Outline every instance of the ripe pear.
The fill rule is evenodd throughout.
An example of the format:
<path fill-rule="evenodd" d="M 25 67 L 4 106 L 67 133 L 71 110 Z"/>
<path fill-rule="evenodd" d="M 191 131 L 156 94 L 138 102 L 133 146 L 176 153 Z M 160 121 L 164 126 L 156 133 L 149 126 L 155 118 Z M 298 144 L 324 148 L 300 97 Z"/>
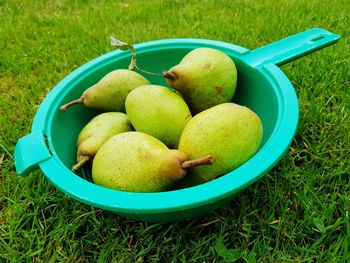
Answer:
<path fill-rule="evenodd" d="M 111 71 L 107 74 L 95 84 L 84 91 L 81 97 L 66 104 L 59 109 L 64 112 L 68 108 L 73 105 L 78 104 L 83 104 L 87 107 L 99 110 L 106 111 L 110 111 L 125 112 L 125 108 L 124 106 L 126 97 L 130 91 L 139 86 L 144 85 L 151 84 L 148 80 L 138 73 L 130 70 L 124 69 L 119 69 Z"/>
<path fill-rule="evenodd" d="M 94 183 L 108 188 L 124 191 L 133 192 L 155 192 L 166 191 L 176 182 L 185 176 L 186 170 L 197 165 L 211 164 L 212 160 L 212 156 L 208 156 L 194 160 L 188 160 L 187 156 L 180 151 L 168 149 L 166 145 L 154 137 L 144 133 L 135 131 L 131 131 L 115 135 L 102 145 L 93 160 L 92 171 L 92 178 Z"/>
<path fill-rule="evenodd" d="M 153 136 L 165 143 L 168 147 L 173 148 L 177 147 L 182 132 L 186 124 L 191 118 L 191 113 L 185 101 L 175 92 L 166 87 L 155 85 L 144 85 L 132 90 L 127 97 L 125 104 L 126 112 L 130 120 L 136 131 L 144 132 Z"/>
<path fill-rule="evenodd" d="M 114 135 L 124 132 L 130 131 L 134 130 L 126 114 L 118 112 L 106 112 L 96 116 L 87 123 L 80 132 L 78 136 L 77 143 L 78 150 L 77 151 L 77 159 L 78 163 L 72 167 L 72 171 L 75 172 L 79 170 L 82 166 L 93 158 L 96 154 L 101 145 Z"/>
<path fill-rule="evenodd" d="M 190 52 L 183 58 L 179 64 L 164 72 L 163 75 L 167 80 L 168 84 L 173 88 L 181 92 L 191 111 L 194 114 L 219 104 L 231 101 L 235 93 L 237 82 L 237 70 L 234 61 L 226 54 L 218 50 L 211 48 L 196 48 Z"/>
<path fill-rule="evenodd" d="M 224 103 L 206 110 L 198 114 L 191 119 L 186 126 L 181 136 L 178 149 L 183 152 L 190 158 L 194 158 L 205 155 L 212 155 L 215 161 L 211 166 L 194 167 L 188 171 L 188 176 L 179 183 L 180 187 L 186 187 L 200 184 L 211 180 L 219 176 L 226 174 L 241 165 L 253 156 L 258 150 L 262 140 L 263 130 L 262 123 L 258 115 L 248 108 L 234 103 Z"/>

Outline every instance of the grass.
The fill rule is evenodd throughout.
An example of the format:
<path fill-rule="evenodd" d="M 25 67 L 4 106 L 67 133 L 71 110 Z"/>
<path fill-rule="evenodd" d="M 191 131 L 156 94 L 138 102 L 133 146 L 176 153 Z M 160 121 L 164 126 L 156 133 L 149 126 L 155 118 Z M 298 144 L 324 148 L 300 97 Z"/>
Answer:
<path fill-rule="evenodd" d="M 330 1 L 248 1 L 160 1 L 15 1 L 3 0 L 0 4 L 0 239 L 0 262 L 235 262 L 350 262 L 350 161 L 350 120 L 349 116 L 350 94 L 350 51 L 348 2 L 344 0 Z M 135 43 L 174 37 L 195 37 L 221 40 L 253 49 L 313 27 L 322 27 L 343 37 L 337 44 L 290 63 L 282 67 L 296 89 L 300 105 L 300 121 L 297 133 L 289 150 L 280 162 L 263 178 L 242 192 L 227 205 L 202 218 L 162 225 L 134 221 L 75 201 L 52 186 L 39 170 L 22 179 L 15 172 L 13 154 L 17 140 L 29 132 L 33 117 L 42 100 L 57 83 L 78 66 L 113 49 L 108 43 L 109 34 L 128 42 Z"/>

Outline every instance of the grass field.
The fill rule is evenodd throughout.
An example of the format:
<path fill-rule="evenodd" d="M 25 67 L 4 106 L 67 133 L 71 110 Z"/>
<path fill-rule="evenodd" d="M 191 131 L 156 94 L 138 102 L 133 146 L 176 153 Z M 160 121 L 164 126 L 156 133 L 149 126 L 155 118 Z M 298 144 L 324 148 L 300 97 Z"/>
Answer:
<path fill-rule="evenodd" d="M 0 262 L 266 262 L 350 262 L 350 110 L 350 17 L 348 11 L 349 4 L 347 0 L 325 1 L 317 0 L 259 1 L 250 0 L 230 1 L 160 1 L 17 1 L 1 0 L 0 5 L 0 254 Z M 35 112 L 49 91 L 70 72 L 84 63 L 113 49 L 107 40 L 110 34 L 130 43 L 137 43 L 158 39 L 178 37 L 196 37 L 220 40 L 253 49 L 313 27 L 322 27 L 343 37 L 337 44 L 285 65 L 282 68 L 296 89 L 300 105 L 300 120 L 296 136 L 289 150 L 280 162 L 263 178 L 242 192 L 227 205 L 204 217 L 176 223 L 154 224 L 134 221 L 78 202 L 58 191 L 38 170 L 23 178 L 15 174 L 13 154 L 17 140 L 29 132 Z"/>

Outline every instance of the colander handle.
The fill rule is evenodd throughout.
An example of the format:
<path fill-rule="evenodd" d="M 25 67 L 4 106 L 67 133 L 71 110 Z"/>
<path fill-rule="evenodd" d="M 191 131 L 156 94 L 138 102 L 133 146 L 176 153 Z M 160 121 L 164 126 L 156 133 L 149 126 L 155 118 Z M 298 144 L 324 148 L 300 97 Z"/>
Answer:
<path fill-rule="evenodd" d="M 16 145 L 14 153 L 15 163 L 16 170 L 17 174 L 24 176 L 28 174 L 35 169 L 38 168 L 38 164 L 52 157 L 52 156 L 46 145 L 45 140 L 46 140 L 44 135 L 41 131 L 37 131 L 29 134 L 19 139 Z"/>
<path fill-rule="evenodd" d="M 255 67 L 261 66 L 265 64 L 272 63 L 280 66 L 289 62 L 297 59 L 311 53 L 335 43 L 340 39 L 340 36 L 320 28 L 312 28 L 312 29 L 293 35 L 284 39 L 280 40 L 259 48 L 250 51 L 243 56 L 245 61 L 249 64 Z"/>

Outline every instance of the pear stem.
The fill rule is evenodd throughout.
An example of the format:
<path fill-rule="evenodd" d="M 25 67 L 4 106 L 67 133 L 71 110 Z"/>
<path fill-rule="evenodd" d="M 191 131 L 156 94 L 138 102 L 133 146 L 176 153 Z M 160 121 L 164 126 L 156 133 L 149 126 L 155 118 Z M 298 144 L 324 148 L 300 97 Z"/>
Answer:
<path fill-rule="evenodd" d="M 181 164 L 181 168 L 185 170 L 192 168 L 196 166 L 203 165 L 211 165 L 213 163 L 214 159 L 212 155 L 208 155 L 208 156 L 203 157 L 191 160 L 185 161 Z"/>
<path fill-rule="evenodd" d="M 83 156 L 83 158 L 78 163 L 73 166 L 71 170 L 75 173 L 76 172 L 89 161 L 91 157 L 89 156 Z"/>
<path fill-rule="evenodd" d="M 132 54 L 132 59 L 130 64 L 128 68 L 129 70 L 133 70 L 136 66 L 137 69 L 137 65 L 136 52 L 133 46 L 132 45 L 128 45 L 128 47 Z"/>
<path fill-rule="evenodd" d="M 163 71 L 162 77 L 163 75 L 163 77 L 172 81 L 176 80 L 178 78 L 177 75 L 169 71 Z"/>
<path fill-rule="evenodd" d="M 136 63 L 136 58 L 134 63 L 136 64 L 134 64 L 135 68 L 144 73 L 151 75 L 158 76 L 162 76 L 162 74 L 160 74 L 144 70 L 139 67 Z"/>
<path fill-rule="evenodd" d="M 84 103 L 84 99 L 82 96 L 81 98 L 74 100 L 60 107 L 60 110 L 63 112 L 65 112 L 67 109 L 68 108 L 73 105 L 76 104 L 82 104 Z"/>
<path fill-rule="evenodd" d="M 116 47 L 121 50 L 124 51 L 129 49 L 130 50 L 132 54 L 132 58 L 130 63 L 128 67 L 129 70 L 133 70 L 135 68 L 144 73 L 157 76 L 162 76 L 162 74 L 160 74 L 144 70 L 137 66 L 136 52 L 133 46 L 127 43 L 126 43 L 114 38 L 115 37 L 110 36 L 110 42 L 112 46 Z"/>
<path fill-rule="evenodd" d="M 132 59 L 130 64 L 128 68 L 130 69 L 128 70 L 133 70 L 135 68 L 140 71 L 144 73 L 156 76 L 162 76 L 162 74 L 160 74 L 148 71 L 142 69 L 137 65 L 136 52 L 133 46 L 132 45 L 128 45 L 130 46 L 130 50 L 132 54 Z"/>

